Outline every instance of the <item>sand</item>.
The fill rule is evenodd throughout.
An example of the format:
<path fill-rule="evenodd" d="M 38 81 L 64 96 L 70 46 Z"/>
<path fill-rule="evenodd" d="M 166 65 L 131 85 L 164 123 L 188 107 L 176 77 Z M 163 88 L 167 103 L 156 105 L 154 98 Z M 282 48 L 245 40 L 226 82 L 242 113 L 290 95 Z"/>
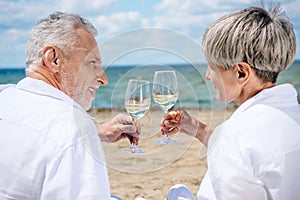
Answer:
<path fill-rule="evenodd" d="M 169 189 L 172 185 L 180 183 L 189 187 L 192 192 L 196 195 L 202 179 L 207 171 L 206 154 L 206 149 L 199 141 L 184 134 L 178 133 L 172 136 L 177 142 L 176 144 L 160 145 L 155 143 L 156 140 L 161 138 L 160 129 L 159 125 L 163 115 L 163 111 L 155 107 L 150 110 L 140 122 L 142 129 L 142 135 L 138 146 L 146 151 L 144 154 L 133 154 L 122 151 L 121 148 L 127 147 L 129 144 L 128 140 L 123 140 L 113 144 L 102 143 L 105 152 L 111 188 L 111 194 L 119 196 L 126 200 L 133 200 L 138 197 L 142 197 L 148 200 L 164 200 Z M 206 110 L 186 109 L 193 116 L 212 127 L 214 127 L 229 117 L 234 109 L 218 110 L 212 111 Z M 115 115 L 120 112 L 125 113 L 125 111 L 120 109 L 102 110 L 104 109 L 93 112 L 99 123 L 105 122 Z"/>

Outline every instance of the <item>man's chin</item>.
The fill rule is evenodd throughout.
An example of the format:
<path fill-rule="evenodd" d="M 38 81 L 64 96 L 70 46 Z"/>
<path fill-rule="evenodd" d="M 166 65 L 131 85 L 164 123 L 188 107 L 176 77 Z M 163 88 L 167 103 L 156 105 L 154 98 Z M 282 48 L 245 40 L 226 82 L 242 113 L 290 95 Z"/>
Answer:
<path fill-rule="evenodd" d="M 92 108 L 92 102 L 88 104 L 83 107 L 86 111 L 90 111 Z"/>
<path fill-rule="evenodd" d="M 82 102 L 76 102 L 86 111 L 88 111 L 92 109 L 92 100 L 88 101 Z"/>

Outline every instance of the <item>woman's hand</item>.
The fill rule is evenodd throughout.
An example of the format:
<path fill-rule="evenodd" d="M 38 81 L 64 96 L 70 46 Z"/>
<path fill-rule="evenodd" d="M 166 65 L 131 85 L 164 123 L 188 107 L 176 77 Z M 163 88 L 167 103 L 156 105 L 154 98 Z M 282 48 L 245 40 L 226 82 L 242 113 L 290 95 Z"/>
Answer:
<path fill-rule="evenodd" d="M 161 123 L 161 128 L 162 134 L 166 134 L 170 135 L 174 134 L 179 131 L 184 133 L 192 137 L 195 137 L 206 146 L 210 135 L 212 131 L 209 130 L 207 126 L 198 120 L 190 116 L 186 111 L 182 110 L 173 110 L 175 111 L 170 111 L 164 118 Z"/>

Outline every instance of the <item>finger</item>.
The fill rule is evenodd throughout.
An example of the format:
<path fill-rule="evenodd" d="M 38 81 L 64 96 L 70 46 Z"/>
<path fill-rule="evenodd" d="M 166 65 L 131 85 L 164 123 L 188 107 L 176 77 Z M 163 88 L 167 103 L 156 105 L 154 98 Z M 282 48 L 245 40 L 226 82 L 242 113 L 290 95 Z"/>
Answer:
<path fill-rule="evenodd" d="M 138 134 L 138 137 L 141 133 L 141 127 L 139 125 L 137 128 L 136 126 L 136 131 L 137 129 L 136 134 Z"/>
<path fill-rule="evenodd" d="M 121 139 L 127 138 L 127 134 L 126 133 L 122 133 L 121 135 Z"/>
<path fill-rule="evenodd" d="M 177 117 L 177 112 L 175 111 L 172 111 L 168 112 L 168 113 L 165 118 L 165 119 L 170 120 L 175 119 L 176 115 Z"/>
<path fill-rule="evenodd" d="M 126 133 L 134 133 L 138 132 L 138 128 L 136 126 L 132 125 L 120 125 L 119 127 L 121 131 L 121 132 Z"/>
<path fill-rule="evenodd" d="M 135 132 L 133 133 L 126 133 L 124 134 L 129 135 L 136 138 L 139 138 L 139 133 Z"/>
<path fill-rule="evenodd" d="M 139 139 L 138 135 L 137 137 L 135 137 L 132 135 L 126 134 L 126 136 L 132 145 L 132 143 L 133 143 L 137 145 L 138 145 Z"/>
<path fill-rule="evenodd" d="M 165 121 L 180 121 L 182 117 L 181 118 L 181 114 L 180 111 L 170 111 L 161 122 L 160 126 L 162 126 L 163 128 Z"/>
<path fill-rule="evenodd" d="M 168 131 L 168 129 L 164 127 L 160 129 L 162 130 L 161 131 L 162 135 L 169 134 Z"/>
<path fill-rule="evenodd" d="M 160 126 L 164 127 L 165 126 L 179 126 L 180 124 L 180 120 L 170 119 L 172 120 L 163 120 L 160 125 Z"/>
<path fill-rule="evenodd" d="M 181 119 L 181 115 L 178 111 L 176 117 L 175 115 L 175 120 L 178 121 L 182 120 Z"/>
<path fill-rule="evenodd" d="M 130 142 L 130 144 L 132 144 L 134 139 L 134 137 L 130 135 L 126 134 L 126 139 L 127 137 Z"/>
<path fill-rule="evenodd" d="M 166 120 L 164 119 L 163 119 L 160 124 L 161 127 L 163 127 Z"/>
<path fill-rule="evenodd" d="M 134 137 L 133 142 L 134 144 L 138 145 L 139 139 L 138 137 Z"/>
<path fill-rule="evenodd" d="M 133 124 L 133 120 L 132 117 L 131 117 L 128 115 L 122 114 L 124 113 L 120 113 L 116 116 L 116 120 L 123 124 L 127 124 L 128 125 Z"/>
<path fill-rule="evenodd" d="M 162 126 L 163 127 L 166 121 L 171 120 L 172 120 L 172 118 L 167 116 L 164 118 L 163 118 L 160 124 L 160 126 Z"/>
<path fill-rule="evenodd" d="M 164 121 L 163 127 L 166 127 L 168 129 L 175 127 L 179 127 L 180 126 L 180 122 L 173 120 L 167 120 L 169 121 Z"/>
<path fill-rule="evenodd" d="M 179 129 L 178 127 L 173 127 L 175 128 L 168 129 L 167 132 L 170 136 L 171 135 L 176 133 L 180 130 Z"/>
<path fill-rule="evenodd" d="M 178 127 L 173 127 L 168 129 L 164 127 L 162 129 L 161 127 L 161 132 L 164 136 L 166 134 L 171 135 L 176 133 L 180 130 L 179 129 Z"/>

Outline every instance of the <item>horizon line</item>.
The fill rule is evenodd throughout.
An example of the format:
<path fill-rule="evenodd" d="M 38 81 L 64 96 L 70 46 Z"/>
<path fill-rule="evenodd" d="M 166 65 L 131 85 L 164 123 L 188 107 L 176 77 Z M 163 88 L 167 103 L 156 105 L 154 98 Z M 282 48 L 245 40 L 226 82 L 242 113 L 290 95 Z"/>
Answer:
<path fill-rule="evenodd" d="M 141 64 L 143 63 L 137 64 L 124 64 L 108 65 L 103 65 L 102 68 L 106 68 L 110 66 L 111 67 L 133 67 L 141 65 L 159 65 L 176 66 L 182 66 L 199 65 L 207 65 L 207 62 L 196 62 L 194 63 L 171 63 L 163 64 L 165 63 L 158 64 L 152 63 L 154 64 Z M 0 66 L 0 70 L 9 69 L 24 69 L 27 67 L 23 66 Z M 300 59 L 295 59 L 293 62 L 293 63 L 298 62 L 300 62 Z"/>

